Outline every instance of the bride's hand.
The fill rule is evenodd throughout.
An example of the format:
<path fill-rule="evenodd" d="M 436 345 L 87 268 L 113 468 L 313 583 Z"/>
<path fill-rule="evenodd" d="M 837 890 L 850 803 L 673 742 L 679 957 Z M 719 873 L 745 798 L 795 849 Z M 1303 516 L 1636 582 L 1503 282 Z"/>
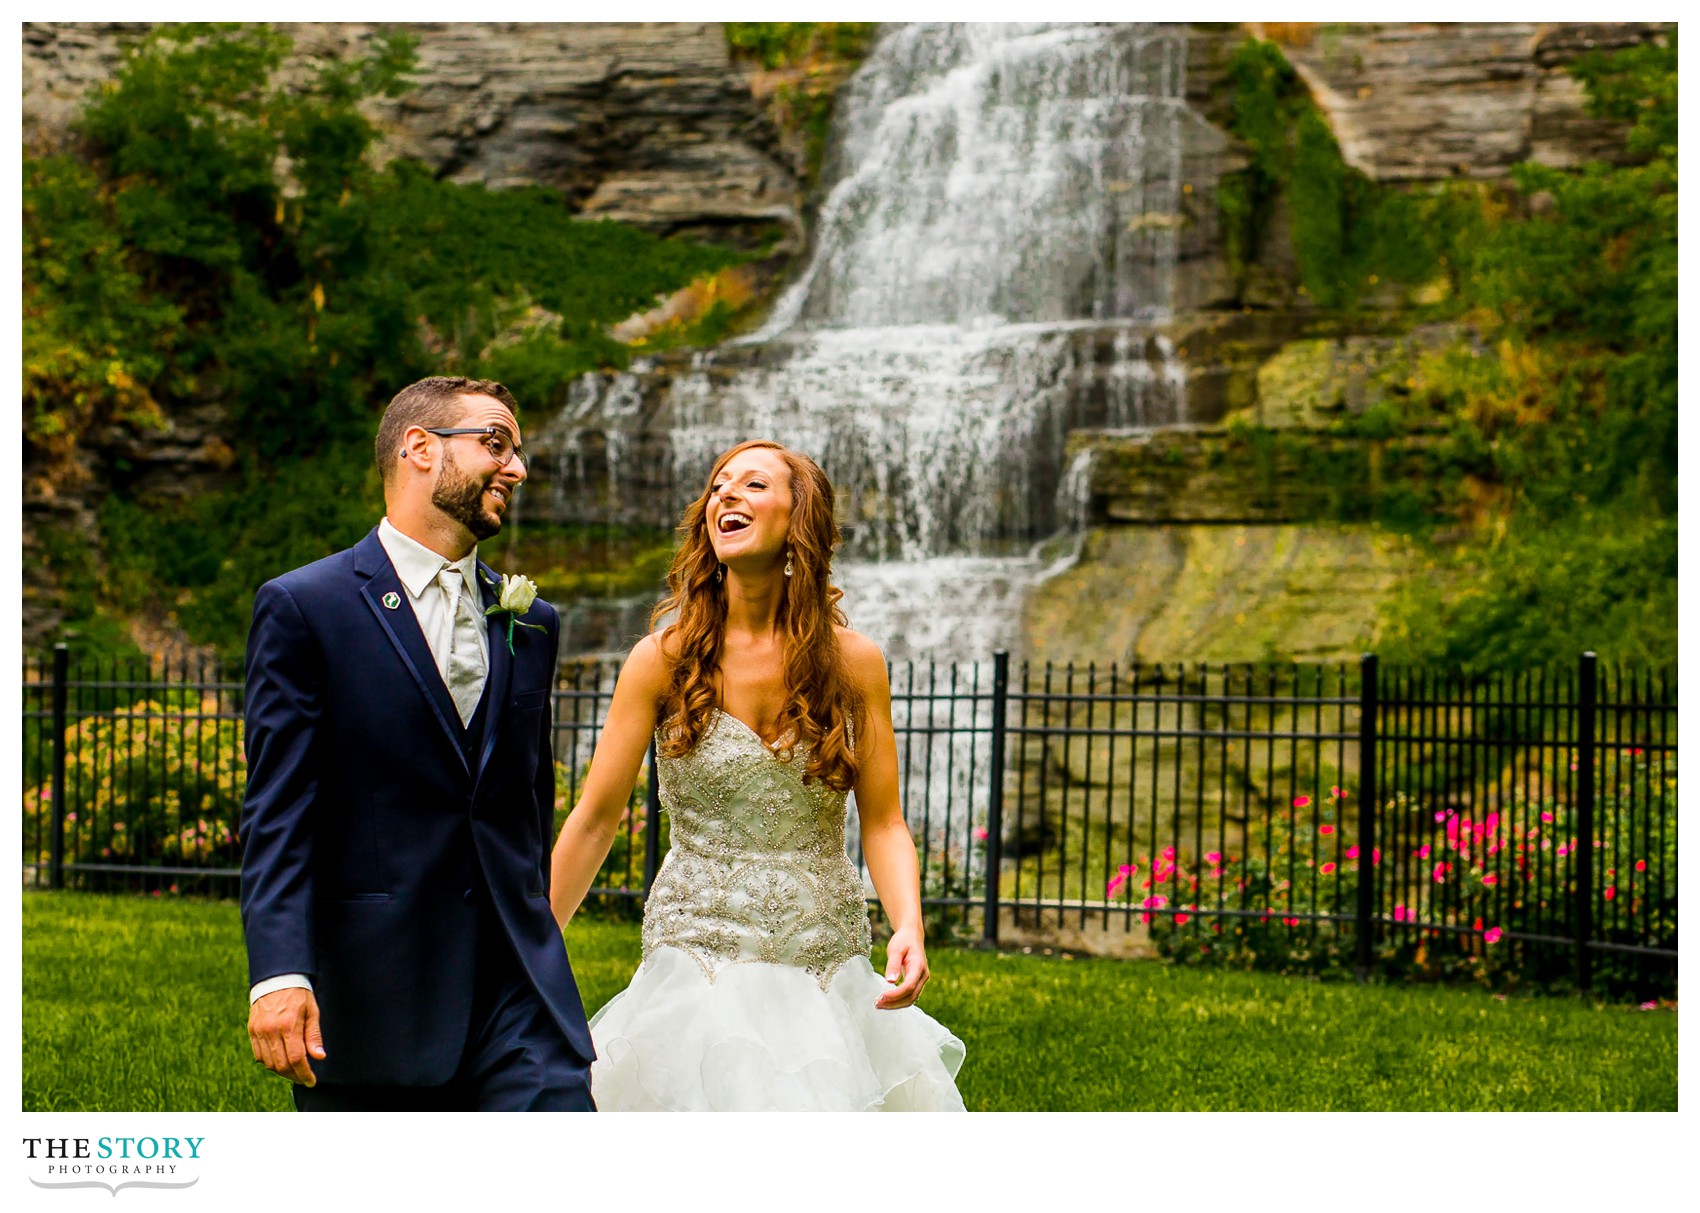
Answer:
<path fill-rule="evenodd" d="M 895 931 L 888 945 L 886 971 L 888 979 L 899 982 L 877 1000 L 876 1007 L 880 1009 L 898 1009 L 912 1005 L 918 997 L 929 973 L 920 931 L 910 926 Z"/>

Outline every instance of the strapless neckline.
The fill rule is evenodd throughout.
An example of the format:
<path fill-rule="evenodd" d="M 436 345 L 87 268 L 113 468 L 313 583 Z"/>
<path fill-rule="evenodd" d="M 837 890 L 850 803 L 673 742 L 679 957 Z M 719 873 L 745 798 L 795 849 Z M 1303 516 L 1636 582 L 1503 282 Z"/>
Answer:
<path fill-rule="evenodd" d="M 723 708 L 717 705 L 715 711 L 720 716 L 735 723 L 760 744 L 763 750 L 771 756 L 777 756 L 776 752 L 779 747 L 769 742 L 753 727 Z"/>

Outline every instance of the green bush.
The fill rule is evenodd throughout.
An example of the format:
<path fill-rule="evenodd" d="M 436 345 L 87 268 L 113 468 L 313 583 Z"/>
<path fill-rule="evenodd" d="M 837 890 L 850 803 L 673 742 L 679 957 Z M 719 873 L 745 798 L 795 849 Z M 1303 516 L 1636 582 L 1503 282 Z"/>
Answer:
<path fill-rule="evenodd" d="M 246 785 L 241 720 L 219 719 L 220 705 L 216 693 L 199 700 L 191 689 L 143 699 L 84 720 L 69 728 L 66 782 L 65 856 L 96 863 L 235 868 L 241 858 L 235 830 Z M 48 781 L 25 789 L 23 820 L 24 863 L 48 864 L 52 823 L 52 784 Z"/>
<path fill-rule="evenodd" d="M 1452 251 L 1459 307 L 1474 331 L 1472 344 L 1433 359 L 1424 376 L 1431 406 L 1446 410 L 1485 457 L 1474 535 L 1459 551 L 1441 554 L 1452 569 L 1450 601 L 1440 600 L 1432 582 L 1412 581 L 1389 612 L 1389 660 L 1442 662 L 1466 670 L 1567 660 L 1587 648 L 1610 660 L 1665 663 L 1676 657 L 1677 311 L 1676 34 L 1665 43 L 1584 59 L 1572 68 L 1588 88 L 1593 113 L 1629 122 L 1626 165 L 1592 164 L 1572 173 L 1526 163 L 1514 171 L 1517 200 L 1478 195 Z M 1466 196 L 1457 194 L 1452 214 L 1467 213 Z"/>
<path fill-rule="evenodd" d="M 725 23 L 724 28 L 729 48 L 735 56 L 760 63 L 763 68 L 789 76 L 773 85 L 768 105 L 770 113 L 781 129 L 801 136 L 804 179 L 812 182 L 819 178 L 838 86 L 851 69 L 870 53 L 877 28 L 877 23 L 826 22 L 810 23 L 773 23 Z"/>
<path fill-rule="evenodd" d="M 452 185 L 405 161 L 380 171 L 371 165 L 375 130 L 358 109 L 363 99 L 406 91 L 412 40 L 398 33 L 375 36 L 363 57 L 319 64 L 306 80 L 285 83 L 278 71 L 290 49 L 288 36 L 259 25 L 159 26 L 128 52 L 114 79 L 93 92 L 77 124 L 80 153 L 24 161 L 24 435 L 28 470 L 49 484 L 77 476 L 77 450 L 105 426 L 162 427 L 177 410 L 211 400 L 225 406 L 236 456 L 232 487 L 188 502 L 141 498 L 126 486 L 126 468 L 115 463 L 100 552 L 66 536 L 49 563 L 66 588 L 93 570 L 98 592 L 70 595 L 71 628 L 90 635 L 97 619 L 154 610 L 170 612 L 192 640 L 230 651 L 242 645 L 252 592 L 267 577 L 351 543 L 375 522 L 382 505 L 369 454 L 378 412 L 399 387 L 433 372 L 500 378 L 516 391 L 526 423 L 556 403 L 568 380 L 591 369 L 625 366 L 628 352 L 605 329 L 695 279 L 744 259 L 735 251 L 662 238 L 613 222 L 582 222 L 549 190 Z"/>
<path fill-rule="evenodd" d="M 1535 984 L 1567 989 L 1573 978 L 1573 948 L 1520 946 L 1518 933 L 1573 937 L 1576 931 L 1576 810 L 1549 797 L 1514 796 L 1477 819 L 1450 809 L 1435 810 L 1428 799 L 1395 791 L 1379 807 L 1375 854 L 1378 914 L 1391 914 L 1373 958 L 1382 975 L 1464 979 L 1496 986 Z M 1345 788 L 1333 787 L 1314 802 L 1306 795 L 1250 824 L 1243 855 L 1215 851 L 1177 856 L 1174 847 L 1126 866 L 1110 882 L 1105 895 L 1138 907 L 1160 954 L 1178 962 L 1341 977 L 1355 971 L 1356 941 L 1351 930 L 1363 857 L 1356 843 L 1356 805 Z M 1639 749 L 1624 754 L 1619 783 L 1609 783 L 1604 763 L 1596 773 L 1594 882 L 1604 904 L 1622 906 L 1636 929 L 1603 918 L 1592 936 L 1601 942 L 1677 947 L 1675 777 L 1673 765 L 1652 760 Z M 1675 968 L 1660 976 L 1632 957 L 1601 950 L 1594 967 L 1599 987 L 1621 995 L 1668 991 Z M 1648 837 L 1649 809 L 1655 804 L 1667 805 L 1657 837 Z M 1393 839 L 1419 840 L 1406 856 L 1392 853 Z M 1220 905 L 1246 914 L 1219 917 L 1206 913 Z M 1311 918 L 1319 914 L 1344 918 L 1345 928 Z"/>
<path fill-rule="evenodd" d="M 1218 200 L 1229 264 L 1242 269 L 1258 258 L 1279 198 L 1287 197 L 1292 241 L 1304 292 L 1324 307 L 1351 308 L 1365 291 L 1383 279 L 1414 285 L 1434 275 L 1453 237 L 1447 225 L 1425 220 L 1446 207 L 1446 191 L 1434 198 L 1415 196 L 1376 183 L 1345 162 L 1333 133 L 1302 82 L 1275 43 L 1251 38 L 1237 49 L 1227 65 L 1231 95 L 1226 127 L 1248 145 L 1252 161 L 1246 170 L 1222 180 Z"/>

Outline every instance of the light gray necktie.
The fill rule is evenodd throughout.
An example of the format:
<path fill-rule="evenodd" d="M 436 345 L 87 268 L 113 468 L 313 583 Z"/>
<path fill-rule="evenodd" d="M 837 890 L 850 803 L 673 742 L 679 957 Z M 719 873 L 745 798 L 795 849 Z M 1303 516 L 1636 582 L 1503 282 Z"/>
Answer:
<path fill-rule="evenodd" d="M 464 726 L 470 722 L 482 694 L 485 677 L 485 662 L 479 642 L 477 620 L 462 591 L 463 577 L 460 569 L 450 566 L 439 571 L 437 580 L 447 595 L 451 621 L 450 644 L 446 666 L 446 683 Z"/>

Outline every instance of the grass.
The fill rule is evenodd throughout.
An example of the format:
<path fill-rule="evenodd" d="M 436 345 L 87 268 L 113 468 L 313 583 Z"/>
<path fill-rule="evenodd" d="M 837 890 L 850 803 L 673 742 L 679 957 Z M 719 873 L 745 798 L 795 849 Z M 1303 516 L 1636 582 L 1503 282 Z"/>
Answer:
<path fill-rule="evenodd" d="M 1112 961 L 934 947 L 924 1007 L 968 1045 L 959 1087 L 970 1110 L 1453 1110 L 1676 1110 L 1677 1015 L 1561 998 L 1495 997 L 1472 989 L 1322 983 L 1281 976 L 1186 969 L 1148 961 Z M 285 1110 L 288 1087 L 251 1064 L 245 1034 L 244 958 L 237 910 L 232 903 L 67 893 L 23 895 L 23 1110 Z M 624 987 L 640 956 L 636 924 L 580 920 L 567 937 L 587 1007 L 594 1010 Z"/>

